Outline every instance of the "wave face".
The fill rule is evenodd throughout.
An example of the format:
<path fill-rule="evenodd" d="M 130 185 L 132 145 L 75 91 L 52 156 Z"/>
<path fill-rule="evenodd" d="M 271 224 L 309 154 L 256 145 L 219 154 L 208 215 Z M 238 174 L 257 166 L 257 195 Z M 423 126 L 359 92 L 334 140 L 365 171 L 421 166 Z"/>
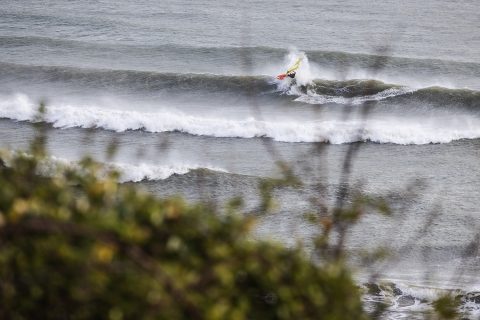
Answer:
<path fill-rule="evenodd" d="M 237 137 L 242 138 L 265 137 L 284 142 L 327 142 L 335 144 L 363 141 L 369 141 L 381 143 L 411 144 L 446 143 L 455 140 L 480 138 L 480 118 L 468 114 L 455 111 L 455 113 L 440 112 L 430 119 L 416 118 L 414 116 L 404 117 L 386 114 L 380 115 L 372 115 L 366 122 L 359 118 L 344 119 L 337 117 L 306 121 L 297 119 L 269 120 L 260 120 L 253 117 L 234 119 L 189 114 L 176 110 L 166 109 L 150 112 L 128 110 L 108 109 L 92 105 L 72 104 L 51 104 L 48 108 L 43 120 L 57 128 L 81 127 L 86 128 L 99 128 L 121 132 L 131 130 L 144 130 L 148 132 L 166 132 L 177 131 L 191 134 L 218 137 Z M 21 121 L 37 121 L 37 104 L 26 95 L 17 94 L 7 97 L 3 96 L 0 100 L 0 117 Z"/>
<path fill-rule="evenodd" d="M 88 88 L 107 89 L 128 89 L 134 91 L 157 91 L 164 90 L 188 92 L 193 91 L 203 91 L 212 93 L 221 92 L 234 92 L 238 94 L 245 94 L 250 91 L 263 92 L 275 90 L 276 87 L 271 77 L 251 76 L 227 76 L 203 74 L 186 74 L 164 73 L 124 70 L 89 69 L 65 67 L 37 66 L 30 66 L 0 63 L 1 77 L 14 81 L 25 81 L 33 79 L 38 82 L 61 83 Z"/>
<path fill-rule="evenodd" d="M 240 96 L 267 96 L 272 99 L 277 99 L 299 96 L 295 101 L 313 104 L 335 103 L 344 104 L 359 104 L 363 102 L 373 100 L 377 101 L 407 94 L 412 98 L 418 99 L 426 102 L 455 102 L 470 106 L 478 106 L 480 101 L 480 92 L 466 89 L 451 89 L 437 86 L 424 88 L 414 88 L 407 86 L 386 83 L 376 80 L 322 80 L 315 78 L 316 74 L 310 74 L 298 84 L 293 86 L 291 82 L 284 83 L 277 81 L 272 76 L 234 76 L 207 74 L 184 74 L 149 72 L 126 70 L 87 69 L 81 68 L 42 66 L 32 66 L 4 63 L 0 63 L 0 78 L 17 83 L 23 81 L 34 81 L 38 83 L 62 84 L 83 88 L 140 92 L 175 92 L 188 94 L 194 92 L 209 93 L 213 95 L 221 93 L 230 93 Z"/>

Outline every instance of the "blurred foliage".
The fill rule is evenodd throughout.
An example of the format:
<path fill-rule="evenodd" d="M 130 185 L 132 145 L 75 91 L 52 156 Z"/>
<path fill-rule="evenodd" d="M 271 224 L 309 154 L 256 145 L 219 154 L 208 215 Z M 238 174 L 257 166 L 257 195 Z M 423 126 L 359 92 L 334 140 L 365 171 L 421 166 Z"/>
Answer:
<path fill-rule="evenodd" d="M 458 309 L 460 301 L 449 295 L 445 295 L 438 298 L 433 304 L 434 309 L 436 313 L 436 317 L 439 319 L 458 319 L 460 314 L 459 315 Z"/>
<path fill-rule="evenodd" d="M 261 179 L 259 186 L 261 201 L 260 206 L 258 212 L 264 214 L 270 212 L 274 209 L 276 204 L 274 200 L 274 192 L 276 189 L 288 187 L 296 188 L 300 187 L 302 183 L 297 176 L 296 177 L 291 168 L 283 161 L 277 161 L 276 165 L 280 171 L 282 177 L 278 178 L 265 178 Z"/>
<path fill-rule="evenodd" d="M 65 168 L 48 177 L 39 175 L 39 157 L 45 157 L 45 139 L 39 138 L 30 151 L 34 155 L 11 154 L 10 159 L 4 154 L 0 161 L 0 319 L 292 319 L 365 319 L 359 291 L 345 266 L 339 262 L 317 265 L 307 259 L 300 248 L 288 249 L 268 242 L 248 240 L 253 220 L 240 217 L 236 210 L 242 203 L 240 199 L 234 199 L 225 213 L 213 212 L 211 207 L 200 204 L 190 205 L 177 198 L 158 199 L 131 186 L 117 184 L 118 173 L 113 172 L 99 179 L 100 165 L 87 158 L 82 161 L 79 168 Z"/>

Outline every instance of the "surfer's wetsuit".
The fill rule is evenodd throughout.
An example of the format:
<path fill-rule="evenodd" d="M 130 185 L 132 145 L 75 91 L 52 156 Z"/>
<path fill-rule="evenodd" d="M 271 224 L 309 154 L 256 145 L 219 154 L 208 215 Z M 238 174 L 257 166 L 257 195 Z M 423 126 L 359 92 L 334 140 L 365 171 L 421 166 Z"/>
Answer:
<path fill-rule="evenodd" d="M 299 67 L 302 60 L 301 56 L 300 58 L 297 59 L 294 65 L 289 68 L 286 73 L 281 74 L 277 76 L 277 79 L 282 80 L 287 76 L 293 79 L 294 79 L 296 75 L 296 71 Z"/>

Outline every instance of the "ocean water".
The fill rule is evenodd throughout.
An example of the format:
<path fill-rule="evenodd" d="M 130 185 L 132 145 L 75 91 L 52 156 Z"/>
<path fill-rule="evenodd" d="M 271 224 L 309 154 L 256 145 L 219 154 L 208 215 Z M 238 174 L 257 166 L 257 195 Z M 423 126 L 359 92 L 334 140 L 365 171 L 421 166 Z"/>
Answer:
<path fill-rule="evenodd" d="M 74 162 L 86 153 L 123 171 L 122 182 L 134 183 L 160 196 L 179 194 L 192 201 L 205 200 L 221 204 L 235 196 L 243 196 L 248 212 L 258 206 L 258 183 L 262 178 L 279 176 L 278 159 L 288 163 L 304 183 L 301 188 L 277 190 L 277 212 L 259 217 L 255 237 L 272 239 L 291 246 L 302 240 L 308 252 L 318 229 L 304 221 L 304 213 L 317 209 L 312 197 L 332 206 L 342 182 L 343 163 L 351 150 L 355 150 L 348 184 L 373 195 L 383 195 L 392 203 L 393 217 L 368 214 L 352 229 L 346 243 L 359 284 L 391 283 L 364 297 L 368 306 L 382 300 L 390 305 L 385 319 L 422 319 L 436 295 L 449 291 L 473 295 L 480 290 L 480 253 L 471 245 L 480 231 L 480 4 L 477 0 L 375 1 L 346 0 L 333 2 L 317 1 L 187 1 L 183 0 L 153 1 L 23 1 L 2 0 L 0 8 L 0 148 L 24 149 L 34 134 L 33 126 L 39 101 L 45 101 L 48 107 L 44 121 L 50 124 L 48 145 L 53 161 Z M 364 268 L 359 263 L 364 251 L 385 247 L 393 255 L 387 262 Z M 285 71 L 299 55 L 304 58 L 295 80 L 277 81 L 274 76 Z M 468 319 L 480 317 L 480 304 L 465 299 L 462 308 Z M 114 140 L 120 148 L 113 160 L 107 157 L 104 150 Z"/>

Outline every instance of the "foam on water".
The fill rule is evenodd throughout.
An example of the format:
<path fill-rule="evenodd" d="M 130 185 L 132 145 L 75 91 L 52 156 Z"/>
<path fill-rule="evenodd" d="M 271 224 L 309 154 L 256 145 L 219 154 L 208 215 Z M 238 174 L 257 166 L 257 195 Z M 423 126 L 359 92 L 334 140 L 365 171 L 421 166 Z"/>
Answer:
<path fill-rule="evenodd" d="M 290 93 L 299 95 L 300 96 L 294 100 L 297 101 L 312 104 L 320 104 L 333 103 L 342 104 L 359 105 L 365 102 L 370 101 L 379 101 L 413 92 L 416 90 L 407 88 L 391 88 L 375 94 L 351 98 L 339 96 L 323 95 L 310 91 L 306 94 L 298 94 L 298 92 L 293 91 Z"/>
<path fill-rule="evenodd" d="M 217 118 L 190 114 L 177 110 L 165 108 L 154 112 L 145 112 L 107 108 L 93 105 L 71 104 L 49 105 L 43 120 L 58 128 L 80 127 L 85 128 L 100 128 L 120 132 L 131 130 L 144 130 L 152 133 L 177 131 L 191 134 L 218 137 L 238 137 L 242 138 L 265 137 L 284 142 L 326 142 L 338 144 L 362 141 L 371 141 L 379 143 L 412 144 L 447 143 L 455 140 L 480 138 L 480 120 L 467 113 L 432 113 L 430 118 L 416 117 L 415 114 L 403 116 L 395 115 L 371 115 L 367 122 L 355 117 L 345 119 L 340 116 L 324 116 L 314 120 L 307 121 L 293 118 L 259 120 L 253 117 L 243 117 L 236 119 Z M 17 94 L 0 98 L 0 117 L 21 121 L 36 121 L 37 104 L 25 94 Z"/>
<path fill-rule="evenodd" d="M 480 296 L 480 292 L 438 287 L 429 287 L 395 282 L 388 282 L 377 284 L 364 284 L 363 286 L 368 293 L 365 292 L 363 298 L 365 302 L 376 304 L 381 303 L 387 305 L 386 319 L 391 319 L 396 318 L 396 311 L 404 315 L 399 318 L 404 318 L 405 315 L 412 315 L 420 313 L 433 311 L 433 302 L 444 296 L 448 296 L 455 297 L 459 304 L 458 311 L 465 316 L 476 316 L 480 315 L 480 304 L 478 300 Z"/>

